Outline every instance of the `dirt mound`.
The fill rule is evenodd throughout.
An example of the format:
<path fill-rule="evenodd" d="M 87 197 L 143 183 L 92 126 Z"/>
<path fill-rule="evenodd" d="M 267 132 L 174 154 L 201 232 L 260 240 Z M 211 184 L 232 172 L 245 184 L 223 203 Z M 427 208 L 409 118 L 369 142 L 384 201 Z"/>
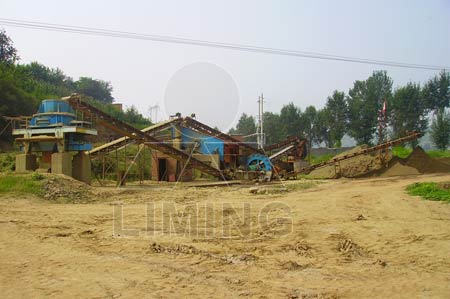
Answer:
<path fill-rule="evenodd" d="M 381 162 L 377 151 L 372 153 L 358 156 L 341 162 L 314 170 L 308 175 L 312 178 L 334 178 L 345 177 L 349 178 L 375 176 L 389 177 L 394 176 L 412 175 L 432 173 L 443 173 L 450 172 L 450 164 L 432 158 L 420 147 L 416 147 L 410 155 L 406 159 L 402 159 L 395 157 L 388 157 L 388 164 L 386 169 Z M 368 147 L 363 145 L 342 153 L 334 157 L 335 158 L 360 151 Z"/>
<path fill-rule="evenodd" d="M 425 151 L 420 147 L 416 147 L 410 155 L 406 159 L 405 165 L 415 168 L 421 173 L 431 173 L 450 172 L 450 165 L 447 164 L 434 159 L 427 155 Z"/>
<path fill-rule="evenodd" d="M 89 201 L 92 196 L 91 187 L 88 185 L 72 178 L 67 176 L 61 175 L 45 175 L 42 187 L 43 189 L 43 197 L 48 200 L 78 203 L 85 202 Z"/>
<path fill-rule="evenodd" d="M 380 169 L 382 165 L 381 166 L 379 155 L 378 157 L 378 152 L 373 152 L 375 153 L 369 154 L 361 155 L 345 160 L 339 162 L 334 165 L 325 166 L 312 171 L 309 175 L 312 178 L 336 178 L 343 177 L 352 178 L 359 177 L 370 172 Z M 338 154 L 334 158 L 342 157 L 342 156 L 358 152 L 368 147 L 365 144 L 354 148 L 348 151 Z"/>
<path fill-rule="evenodd" d="M 382 177 L 402 176 L 407 175 L 415 175 L 420 174 L 418 170 L 417 169 L 410 166 L 403 165 L 400 161 L 396 161 L 391 165 L 384 171 L 379 175 Z"/>
<path fill-rule="evenodd" d="M 356 146 L 346 151 L 340 153 L 334 156 L 333 158 L 337 158 L 342 157 L 346 155 L 356 153 L 360 151 L 368 148 L 368 145 L 364 144 L 362 145 Z"/>
<path fill-rule="evenodd" d="M 446 157 L 442 158 L 435 158 L 435 160 L 436 160 L 443 163 L 448 164 L 450 165 L 450 158 Z"/>

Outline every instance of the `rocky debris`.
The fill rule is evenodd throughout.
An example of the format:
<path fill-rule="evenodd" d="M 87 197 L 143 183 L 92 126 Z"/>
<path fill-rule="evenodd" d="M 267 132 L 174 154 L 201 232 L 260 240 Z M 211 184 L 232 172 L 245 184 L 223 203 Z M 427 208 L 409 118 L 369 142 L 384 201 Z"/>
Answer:
<path fill-rule="evenodd" d="M 297 289 L 288 294 L 287 298 L 290 299 L 338 299 L 339 297 L 335 294 L 317 293 L 309 291 L 305 291 Z"/>
<path fill-rule="evenodd" d="M 367 218 L 363 215 L 362 214 L 358 215 L 355 219 L 355 221 L 360 221 L 367 220 Z"/>
<path fill-rule="evenodd" d="M 310 258 L 310 257 L 314 256 L 312 254 L 312 249 L 310 245 L 305 241 L 300 241 L 292 245 L 290 244 L 283 246 L 283 249 L 289 251 L 294 251 L 297 255 Z"/>
<path fill-rule="evenodd" d="M 65 201 L 75 203 L 87 202 L 92 198 L 92 194 L 90 190 L 90 186 L 86 184 L 76 180 L 70 177 L 62 175 L 54 176 L 56 175 L 47 175 L 44 179 L 43 186 L 42 184 L 43 192 L 43 197 L 48 200 L 55 201 Z"/>
<path fill-rule="evenodd" d="M 244 254 L 240 255 L 233 255 L 221 256 L 220 259 L 223 263 L 230 264 L 250 264 L 256 261 L 257 259 L 258 258 L 254 255 L 250 254 Z"/>
<path fill-rule="evenodd" d="M 257 194 L 260 188 L 256 187 L 251 187 L 250 189 L 249 187 L 249 192 L 253 194 Z"/>
<path fill-rule="evenodd" d="M 341 252 L 343 254 L 348 257 L 353 256 L 364 256 L 366 253 L 364 249 L 355 243 L 350 239 L 343 239 L 345 240 L 340 240 L 337 245 L 337 250 Z"/>
<path fill-rule="evenodd" d="M 383 267 L 386 267 L 387 265 L 387 263 L 385 261 L 378 259 L 374 262 L 372 263 L 375 265 L 379 265 Z"/>
<path fill-rule="evenodd" d="M 305 266 L 303 266 L 297 263 L 297 262 L 292 261 L 288 261 L 286 262 L 281 264 L 281 267 L 286 270 L 292 271 L 299 270 L 305 268 Z"/>
<path fill-rule="evenodd" d="M 288 192 L 288 188 L 283 186 L 277 186 L 273 187 L 273 186 L 271 187 L 253 187 L 249 188 L 249 193 L 254 194 L 276 194 Z"/>
<path fill-rule="evenodd" d="M 251 264 L 257 260 L 257 256 L 250 254 L 243 254 L 239 255 L 235 254 L 231 255 L 226 255 L 222 256 L 198 249 L 190 245 L 177 244 L 173 246 L 167 245 L 163 245 L 155 243 L 150 244 L 150 251 L 153 253 L 162 253 L 178 255 L 182 254 L 185 255 L 197 255 L 212 259 L 218 260 L 220 263 L 229 264 Z"/>
<path fill-rule="evenodd" d="M 176 244 L 176 245 L 172 247 L 168 246 L 164 246 L 160 244 L 155 243 L 151 243 L 150 250 L 155 253 L 159 253 L 180 254 L 199 254 L 203 253 L 203 252 L 192 246 L 188 245 Z"/>

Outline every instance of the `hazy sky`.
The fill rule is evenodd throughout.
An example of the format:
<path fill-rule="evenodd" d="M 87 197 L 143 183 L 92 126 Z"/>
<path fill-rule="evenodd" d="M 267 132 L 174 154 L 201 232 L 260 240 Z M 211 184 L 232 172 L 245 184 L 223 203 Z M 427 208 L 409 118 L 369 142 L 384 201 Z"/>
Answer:
<path fill-rule="evenodd" d="M 422 64 L 450 66 L 450 0 L 411 1 L 281 1 L 241 0 L 169 1 L 84 1 L 42 0 L 38 1 L 0 0 L 0 17 L 42 22 L 91 27 L 194 39 L 323 53 L 346 56 Z M 233 119 L 223 102 L 228 101 L 231 114 L 247 113 L 256 115 L 258 95 L 263 92 L 267 100 L 266 109 L 278 112 L 282 105 L 292 101 L 303 109 L 309 105 L 322 106 L 335 88 L 347 92 L 355 80 L 367 78 L 373 70 L 386 69 L 396 86 L 405 84 L 408 80 L 423 82 L 438 72 L 280 56 L 157 42 L 82 35 L 8 27 L 4 27 L 15 43 L 23 62 L 38 61 L 48 66 L 61 68 L 66 74 L 76 79 L 80 76 L 88 76 L 112 82 L 115 100 L 129 106 L 134 105 L 146 115 L 149 106 L 158 103 L 170 113 L 176 112 L 178 100 L 183 113 L 196 112 L 199 119 L 226 130 Z"/>

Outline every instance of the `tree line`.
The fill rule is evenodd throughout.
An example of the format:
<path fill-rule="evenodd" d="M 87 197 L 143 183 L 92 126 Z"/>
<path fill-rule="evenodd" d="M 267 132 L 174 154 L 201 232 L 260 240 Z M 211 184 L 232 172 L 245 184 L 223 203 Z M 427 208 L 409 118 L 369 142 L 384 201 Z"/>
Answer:
<path fill-rule="evenodd" d="M 385 115 L 389 138 L 403 137 L 409 131 L 429 132 L 432 140 L 436 147 L 440 149 L 447 149 L 450 143 L 450 117 L 448 111 L 450 104 L 450 74 L 445 70 L 431 78 L 423 85 L 414 82 L 410 82 L 393 90 L 393 81 L 384 70 L 374 71 L 370 77 L 365 80 L 356 80 L 347 93 L 335 90 L 327 99 L 324 107 L 319 109 L 313 106 L 306 107 L 303 111 L 292 102 L 282 107 L 279 113 L 265 112 L 263 116 L 266 139 L 267 144 L 279 142 L 289 136 L 301 136 L 310 139 L 313 144 L 324 144 L 328 147 L 340 147 L 344 134 L 352 137 L 358 145 L 363 144 L 373 144 L 377 142 L 376 134 L 379 122 L 380 113 L 385 103 L 387 108 Z M 255 118 L 244 113 L 240 118 L 235 128 L 231 129 L 228 133 L 250 135 L 256 132 Z M 411 144 L 417 146 L 417 140 Z M 254 137 L 249 138 L 254 142 Z"/>
<path fill-rule="evenodd" d="M 68 76 L 59 68 L 50 68 L 38 62 L 33 62 L 26 64 L 19 64 L 20 58 L 17 50 L 14 46 L 12 41 L 4 30 L 0 30 L 0 116 L 11 116 L 30 115 L 35 113 L 40 102 L 44 99 L 57 99 L 75 93 L 83 94 L 100 108 L 120 119 L 134 126 L 141 128 L 145 127 L 151 124 L 150 120 L 138 112 L 135 106 L 131 106 L 122 112 L 111 105 L 114 101 L 112 94 L 113 88 L 110 82 L 91 78 L 92 77 L 80 77 L 77 81 Z M 0 117 L 0 133 L 7 124 L 7 121 Z M 12 138 L 4 131 L 2 138 Z"/>

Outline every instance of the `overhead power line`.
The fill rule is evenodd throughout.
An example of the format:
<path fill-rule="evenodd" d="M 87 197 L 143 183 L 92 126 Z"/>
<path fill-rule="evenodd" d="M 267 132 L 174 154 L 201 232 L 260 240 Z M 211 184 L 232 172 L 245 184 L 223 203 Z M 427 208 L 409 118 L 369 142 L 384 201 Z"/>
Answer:
<path fill-rule="evenodd" d="M 96 28 L 65 25 L 51 23 L 35 22 L 12 19 L 0 18 L 0 25 L 49 31 L 53 31 L 88 35 L 144 40 L 206 47 L 227 49 L 268 54 L 290 56 L 326 60 L 349 62 L 376 65 L 415 69 L 434 70 L 438 70 L 449 69 L 450 67 L 431 65 L 406 63 L 393 61 L 378 60 L 326 54 L 283 49 L 271 48 L 254 46 L 201 40 L 146 34 Z"/>

